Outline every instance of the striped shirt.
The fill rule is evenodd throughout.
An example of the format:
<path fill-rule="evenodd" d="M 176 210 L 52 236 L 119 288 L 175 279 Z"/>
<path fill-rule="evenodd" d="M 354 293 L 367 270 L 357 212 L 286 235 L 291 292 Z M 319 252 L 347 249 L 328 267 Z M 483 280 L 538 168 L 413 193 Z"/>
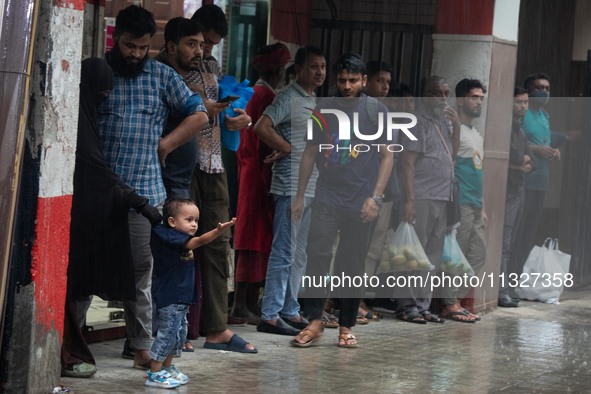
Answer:
<path fill-rule="evenodd" d="M 105 102 L 99 109 L 99 130 L 106 160 L 117 175 L 141 195 L 147 197 L 152 205 L 158 205 L 166 199 L 166 193 L 162 181 L 160 164 L 157 149 L 168 116 L 171 111 L 189 114 L 203 109 L 201 101 L 189 100 L 193 94 L 175 70 L 161 63 L 148 58 L 142 71 L 136 78 L 124 78 L 115 72 L 112 91 Z M 194 102 L 188 109 L 189 101 Z"/>
<path fill-rule="evenodd" d="M 273 166 L 273 173 L 270 193 L 286 196 L 295 196 L 297 192 L 297 184 L 299 165 L 306 143 L 307 122 L 312 112 L 304 107 L 312 108 L 316 106 L 314 95 L 310 95 L 295 81 L 278 93 L 274 101 L 264 112 L 271 120 L 278 134 L 291 144 L 291 154 L 275 162 Z M 314 167 L 305 192 L 305 197 L 313 197 L 318 173 Z"/>

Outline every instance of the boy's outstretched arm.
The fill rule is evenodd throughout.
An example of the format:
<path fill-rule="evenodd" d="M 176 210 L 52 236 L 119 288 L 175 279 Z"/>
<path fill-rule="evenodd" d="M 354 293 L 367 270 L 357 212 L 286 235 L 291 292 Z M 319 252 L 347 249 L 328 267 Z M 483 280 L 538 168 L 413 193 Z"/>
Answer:
<path fill-rule="evenodd" d="M 228 222 L 223 223 L 219 223 L 216 229 L 210 231 L 198 237 L 195 237 L 189 240 L 186 245 L 187 249 L 195 249 L 203 245 L 207 244 L 211 242 L 219 236 L 227 228 L 233 226 L 236 222 L 236 218 L 232 218 L 232 220 Z"/>

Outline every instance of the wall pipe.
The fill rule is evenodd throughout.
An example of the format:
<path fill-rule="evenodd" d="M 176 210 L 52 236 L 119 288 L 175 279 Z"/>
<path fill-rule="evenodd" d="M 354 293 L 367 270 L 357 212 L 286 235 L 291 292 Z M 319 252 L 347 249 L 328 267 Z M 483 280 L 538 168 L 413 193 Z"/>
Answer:
<path fill-rule="evenodd" d="M 1 309 L 0 332 L 0 347 L 1 349 L 5 318 L 5 314 L 12 241 L 21 170 L 22 156 L 24 151 L 25 129 L 29 104 L 29 89 L 33 60 L 34 42 L 39 5 L 36 0 L 0 0 L 0 8 L 4 11 L 0 17 L 0 305 Z"/>

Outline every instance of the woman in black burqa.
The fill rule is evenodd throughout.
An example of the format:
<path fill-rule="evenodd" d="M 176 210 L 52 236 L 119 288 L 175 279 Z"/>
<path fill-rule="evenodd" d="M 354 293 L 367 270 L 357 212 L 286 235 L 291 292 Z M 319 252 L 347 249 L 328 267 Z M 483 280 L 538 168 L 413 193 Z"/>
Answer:
<path fill-rule="evenodd" d="M 113 73 L 104 59 L 90 58 L 83 61 L 81 65 L 80 100 L 70 233 L 70 245 L 63 343 L 62 348 L 62 375 L 87 378 L 96 372 L 95 361 L 83 338 L 76 311 L 76 301 L 87 300 L 90 295 L 97 295 L 106 300 L 135 300 L 135 284 L 130 247 L 128 224 L 128 210 L 134 209 L 156 225 L 162 218 L 158 210 L 149 204 L 147 198 L 140 196 L 117 176 L 106 162 L 100 141 L 98 125 L 98 106 L 106 100 L 112 87 Z"/>

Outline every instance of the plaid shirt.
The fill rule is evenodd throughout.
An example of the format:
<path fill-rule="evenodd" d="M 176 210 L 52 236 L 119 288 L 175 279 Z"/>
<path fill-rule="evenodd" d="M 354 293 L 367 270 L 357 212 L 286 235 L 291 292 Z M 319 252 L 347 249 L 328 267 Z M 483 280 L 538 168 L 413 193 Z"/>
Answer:
<path fill-rule="evenodd" d="M 201 100 L 191 108 L 186 108 L 193 93 L 188 88 L 180 76 L 174 69 L 148 58 L 142 72 L 138 77 L 131 79 L 123 78 L 115 72 L 113 88 L 107 100 L 99 109 L 99 129 L 104 152 L 107 160 L 111 167 L 125 182 L 136 190 L 138 194 L 147 197 L 152 205 L 158 205 L 166 199 L 166 193 L 162 181 L 161 170 L 157 150 L 166 120 L 171 111 L 189 114 L 198 111 L 206 111 Z"/>

